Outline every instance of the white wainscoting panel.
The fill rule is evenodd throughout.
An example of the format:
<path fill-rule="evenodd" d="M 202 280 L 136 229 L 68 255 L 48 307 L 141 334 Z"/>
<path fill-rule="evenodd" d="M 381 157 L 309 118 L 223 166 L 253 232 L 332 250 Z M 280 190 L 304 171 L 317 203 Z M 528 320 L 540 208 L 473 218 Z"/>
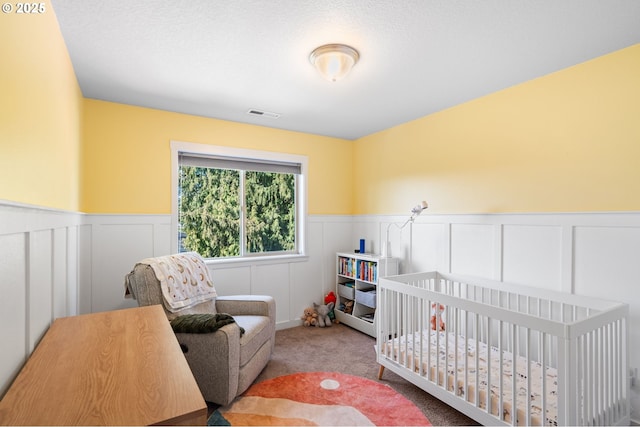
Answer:
<path fill-rule="evenodd" d="M 362 224 L 360 220 L 355 221 L 349 216 L 324 216 L 320 217 L 312 217 L 313 219 L 322 230 L 314 249 L 310 249 L 315 256 L 321 257 L 322 261 L 323 286 L 321 295 L 326 295 L 330 290 L 335 292 L 336 284 L 337 264 L 336 253 L 341 252 L 351 252 L 357 248 L 359 244 L 359 239 L 364 238 L 375 242 L 378 237 L 377 233 L 376 222 L 365 222 L 366 226 L 363 226 L 361 230 L 355 231 L 353 227 L 355 223 Z M 310 293 L 307 297 L 303 306 L 298 312 L 301 317 L 303 308 L 310 305 L 309 299 L 316 296 L 318 293 Z"/>
<path fill-rule="evenodd" d="M 495 278 L 496 248 L 495 243 L 495 226 L 486 224 L 451 224 L 450 252 L 451 260 L 451 272 L 459 274 L 493 278 Z M 419 258 L 421 254 L 414 254 L 414 259 Z"/>
<path fill-rule="evenodd" d="M 414 224 L 412 244 L 413 248 L 412 266 L 407 265 L 402 271 L 411 271 L 415 272 L 422 271 L 431 271 L 440 270 L 439 266 L 448 265 L 449 255 L 449 250 L 442 250 L 442 248 L 448 248 L 448 238 L 449 228 L 441 224 L 420 224 Z M 400 266 L 404 266 L 403 261 Z M 444 244 L 446 240 L 447 244 Z"/>
<path fill-rule="evenodd" d="M 535 286 L 558 291 L 562 291 L 562 227 L 555 226 L 538 225 L 534 226 L 524 225 L 504 225 L 502 228 L 503 232 L 502 255 L 502 281 L 518 283 L 530 286 Z"/>
<path fill-rule="evenodd" d="M 98 312 L 133 307 L 137 305 L 133 300 L 124 298 L 124 279 L 126 274 L 131 271 L 137 261 L 147 257 L 159 255 L 164 255 L 168 253 L 154 254 L 154 223 L 128 223 L 107 224 L 102 217 L 100 223 L 94 223 L 92 217 L 92 250 L 92 269 L 91 312 Z"/>
<path fill-rule="evenodd" d="M 53 302 L 52 259 L 53 261 L 52 244 L 52 230 L 38 230 L 29 233 L 28 283 L 27 291 L 28 295 L 28 302 L 27 309 L 30 320 L 29 325 L 29 334 L 28 351 L 31 352 L 35 347 L 47 330 L 53 318 L 52 310 Z"/>
<path fill-rule="evenodd" d="M 284 264 L 272 264 L 260 265 L 256 264 L 252 265 L 251 294 L 260 295 L 271 295 L 276 301 L 277 316 L 276 317 L 276 323 L 281 324 L 292 319 L 292 316 L 289 298 L 292 286 L 291 274 L 291 264 L 288 263 Z"/>
<path fill-rule="evenodd" d="M 640 303 L 640 227 L 587 227 L 581 226 L 575 228 L 574 246 L 575 292 L 580 294 Z M 633 333 L 640 333 L 640 328 L 634 328 Z M 637 324 L 640 325 L 640 317 Z"/>
<path fill-rule="evenodd" d="M 79 277 L 80 273 L 79 264 L 79 231 L 80 227 L 67 227 L 66 246 L 66 258 L 67 262 L 66 267 L 66 297 L 67 299 L 66 306 L 68 316 L 79 314 Z"/>
<path fill-rule="evenodd" d="M 25 235 L 21 233 L 0 235 L 0 278 L 0 289 L 3 299 L 3 305 L 0 311 L 0 328 L 3 344 L 0 353 L 0 397 L 4 394 L 9 385 L 22 367 L 28 356 L 27 347 L 27 319 L 26 296 L 26 242 Z"/>
<path fill-rule="evenodd" d="M 52 300 L 52 306 L 53 318 L 63 317 L 69 314 L 76 314 L 69 311 L 67 307 L 68 303 L 67 294 L 67 266 L 68 262 L 67 255 L 67 249 L 68 245 L 67 238 L 67 230 L 63 228 L 57 228 L 52 231 L 52 253 L 56 255 L 52 257 L 52 287 L 53 291 Z"/>
<path fill-rule="evenodd" d="M 574 244 L 575 250 L 574 266 L 575 270 L 575 293 L 606 299 L 610 299 L 627 302 L 630 306 L 630 320 L 629 337 L 631 345 L 630 366 L 640 371 L 640 226 L 634 227 L 623 226 L 615 227 L 596 227 L 580 226 L 575 228 Z M 636 397 L 634 405 L 636 416 L 631 419 L 640 420 L 640 378 L 636 378 Z"/>
<path fill-rule="evenodd" d="M 220 295 L 251 295 L 251 266 L 238 266 L 225 268 L 208 265 L 209 269 L 216 291 Z"/>
<path fill-rule="evenodd" d="M 2 397 L 30 354 L 55 318 L 77 314 L 78 283 L 77 230 L 82 221 L 82 214 L 43 208 L 4 201 L 0 201 L 0 284 L 0 293 L 3 297 L 3 306 L 0 312 L 0 333 L 3 343 L 0 355 L 0 398 Z"/>
<path fill-rule="evenodd" d="M 86 215 L 85 224 L 80 230 L 80 250 L 91 257 L 82 257 L 83 268 L 81 270 L 81 290 L 90 297 L 81 300 L 81 313 L 98 312 L 138 306 L 135 301 L 124 297 L 124 278 L 133 268 L 137 262 L 145 258 L 169 254 L 170 243 L 170 215 Z"/>
<path fill-rule="evenodd" d="M 331 283 L 328 279 L 331 275 L 330 270 L 326 271 L 323 260 L 324 250 L 324 232 L 327 227 L 325 223 L 315 221 L 311 219 L 307 221 L 307 258 L 306 262 L 295 263 L 291 264 L 291 274 L 288 282 L 289 286 L 289 291 L 283 302 L 287 304 L 288 310 L 287 323 L 296 325 L 303 312 L 304 308 L 311 305 L 313 301 L 318 303 L 322 301 L 324 294 L 330 290 L 327 285 Z"/>

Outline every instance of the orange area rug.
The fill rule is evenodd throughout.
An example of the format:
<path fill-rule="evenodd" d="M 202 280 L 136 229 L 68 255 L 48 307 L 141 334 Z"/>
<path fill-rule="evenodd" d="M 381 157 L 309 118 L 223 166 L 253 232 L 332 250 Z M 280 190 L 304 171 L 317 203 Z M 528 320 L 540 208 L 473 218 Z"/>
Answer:
<path fill-rule="evenodd" d="M 330 426 L 372 426 L 427 426 L 431 423 L 414 404 L 389 386 L 367 379 L 355 376 L 333 372 L 313 372 L 292 374 L 271 379 L 253 385 L 228 406 L 218 408 L 209 419 L 208 425 L 257 426 L 313 425 Z"/>

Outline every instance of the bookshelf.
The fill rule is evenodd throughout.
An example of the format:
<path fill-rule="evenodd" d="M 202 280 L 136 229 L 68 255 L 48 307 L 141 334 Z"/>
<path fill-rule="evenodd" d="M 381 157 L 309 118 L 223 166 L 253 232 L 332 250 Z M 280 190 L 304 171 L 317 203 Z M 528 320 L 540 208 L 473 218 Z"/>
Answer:
<path fill-rule="evenodd" d="M 376 254 L 336 253 L 336 273 L 337 281 L 336 288 L 337 302 L 335 312 L 337 319 L 341 322 L 371 336 L 375 336 L 376 289 L 379 277 L 398 274 L 398 260 L 394 258 L 384 258 Z"/>

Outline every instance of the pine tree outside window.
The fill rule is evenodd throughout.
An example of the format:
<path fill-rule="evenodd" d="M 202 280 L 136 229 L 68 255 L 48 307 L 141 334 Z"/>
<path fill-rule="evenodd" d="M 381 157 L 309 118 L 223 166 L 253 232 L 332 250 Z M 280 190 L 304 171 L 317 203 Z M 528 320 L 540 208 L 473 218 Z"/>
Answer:
<path fill-rule="evenodd" d="M 183 143 L 172 142 L 172 163 L 174 167 L 173 179 L 174 185 L 173 227 L 178 252 L 196 251 L 206 258 L 219 259 L 282 255 L 304 255 L 305 186 L 306 158 L 302 156 Z"/>

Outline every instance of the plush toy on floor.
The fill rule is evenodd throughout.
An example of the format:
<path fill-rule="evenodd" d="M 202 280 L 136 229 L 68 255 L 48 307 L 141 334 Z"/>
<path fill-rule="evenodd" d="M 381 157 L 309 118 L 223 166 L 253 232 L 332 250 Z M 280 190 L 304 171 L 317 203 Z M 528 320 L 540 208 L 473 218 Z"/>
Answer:
<path fill-rule="evenodd" d="M 338 323 L 337 318 L 336 320 L 334 309 L 336 305 L 337 301 L 337 299 L 334 293 L 335 292 L 329 292 L 324 298 L 324 304 L 328 304 L 332 302 L 335 306 L 330 310 L 328 314 L 331 321 L 335 323 Z"/>
<path fill-rule="evenodd" d="M 319 327 L 328 327 L 332 325 L 331 321 L 329 317 L 329 312 L 334 309 L 335 304 L 331 301 L 329 304 L 325 304 L 319 305 L 314 302 L 314 307 L 318 314 L 318 318 L 317 325 Z"/>
<path fill-rule="evenodd" d="M 431 329 L 434 330 L 445 331 L 445 323 L 442 317 L 445 307 L 441 304 L 432 303 L 432 313 L 430 321 L 431 323 Z"/>
<path fill-rule="evenodd" d="M 301 317 L 304 326 L 316 326 L 317 324 L 318 313 L 317 312 L 313 307 L 308 307 L 304 309 L 303 314 Z"/>

